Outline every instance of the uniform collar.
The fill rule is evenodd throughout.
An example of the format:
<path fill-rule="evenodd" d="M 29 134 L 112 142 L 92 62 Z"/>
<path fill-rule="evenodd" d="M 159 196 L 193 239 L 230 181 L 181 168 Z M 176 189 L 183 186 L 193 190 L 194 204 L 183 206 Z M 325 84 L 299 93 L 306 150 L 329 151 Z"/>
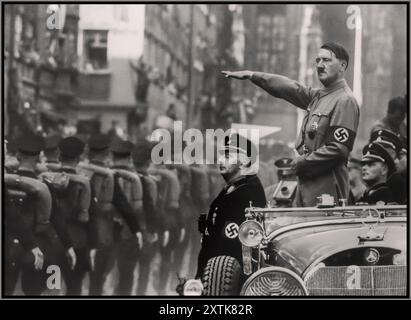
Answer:
<path fill-rule="evenodd" d="M 368 190 L 367 191 L 368 194 L 370 195 L 379 189 L 385 187 L 387 187 L 387 185 L 384 181 L 384 183 L 380 183 L 375 185 Z"/>
<path fill-rule="evenodd" d="M 325 87 L 319 91 L 319 98 L 321 98 L 337 90 L 348 86 L 345 79 L 344 78 L 337 81 L 331 85 L 327 87 Z"/>
<path fill-rule="evenodd" d="M 229 188 L 231 186 L 237 186 L 255 177 L 257 175 L 242 175 L 234 179 L 228 183 L 226 184 L 226 188 Z"/>

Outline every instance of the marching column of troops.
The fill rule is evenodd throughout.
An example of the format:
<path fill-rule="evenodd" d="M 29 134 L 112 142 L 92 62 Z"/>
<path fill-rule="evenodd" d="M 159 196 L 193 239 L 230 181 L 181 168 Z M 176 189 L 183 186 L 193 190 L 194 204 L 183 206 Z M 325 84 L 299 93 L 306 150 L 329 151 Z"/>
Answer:
<path fill-rule="evenodd" d="M 112 279 L 113 295 L 144 295 L 149 293 L 149 279 L 153 279 L 152 284 L 157 294 L 167 294 L 168 285 L 175 289 L 179 276 L 190 277 L 194 276 L 200 244 L 200 235 L 197 231 L 197 219 L 201 212 L 205 212 L 212 196 L 225 184 L 217 169 L 204 165 L 154 165 L 151 160 L 152 141 L 142 140 L 136 144 L 118 139 L 111 139 L 108 135 L 98 134 L 90 137 L 87 142 L 76 136 L 60 139 L 53 137 L 45 139 L 36 135 L 24 135 L 16 141 L 8 141 L 4 171 L 5 185 L 4 229 L 5 233 L 5 295 L 15 295 L 18 282 L 24 295 L 53 295 L 55 287 L 50 288 L 50 266 L 58 266 L 64 283 L 57 294 L 76 295 L 86 294 L 101 295 L 106 293 L 105 284 L 110 274 Z M 153 271 L 153 261 L 159 253 L 160 259 L 157 275 Z M 182 265 L 191 247 L 192 254 L 188 255 L 188 265 Z"/>

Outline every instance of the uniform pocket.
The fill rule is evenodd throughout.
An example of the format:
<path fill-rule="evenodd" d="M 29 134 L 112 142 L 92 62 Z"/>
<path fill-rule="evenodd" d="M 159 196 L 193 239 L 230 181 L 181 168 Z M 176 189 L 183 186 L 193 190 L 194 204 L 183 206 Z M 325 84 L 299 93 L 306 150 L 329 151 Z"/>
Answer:
<path fill-rule="evenodd" d="M 328 111 L 322 112 L 324 111 L 315 111 L 314 113 L 313 111 L 308 122 L 306 128 L 307 135 L 309 139 L 313 139 L 318 135 L 324 136 L 329 127 L 330 119 L 330 112 Z"/>

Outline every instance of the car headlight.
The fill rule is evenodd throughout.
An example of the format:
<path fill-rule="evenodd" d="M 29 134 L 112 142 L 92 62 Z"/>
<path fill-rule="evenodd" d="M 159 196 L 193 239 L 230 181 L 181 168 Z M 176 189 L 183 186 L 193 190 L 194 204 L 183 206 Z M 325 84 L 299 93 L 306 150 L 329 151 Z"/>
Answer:
<path fill-rule="evenodd" d="M 239 234 L 238 236 L 241 243 L 245 246 L 250 247 L 254 247 L 258 246 L 261 242 L 263 238 L 264 234 L 264 230 L 262 225 L 261 224 L 257 222 L 252 220 L 249 220 L 242 223 L 239 229 Z"/>
<path fill-rule="evenodd" d="M 295 273 L 287 269 L 279 267 L 268 267 L 259 270 L 247 279 L 241 291 L 241 295 L 250 296 L 304 296 L 309 294 L 301 278 Z"/>

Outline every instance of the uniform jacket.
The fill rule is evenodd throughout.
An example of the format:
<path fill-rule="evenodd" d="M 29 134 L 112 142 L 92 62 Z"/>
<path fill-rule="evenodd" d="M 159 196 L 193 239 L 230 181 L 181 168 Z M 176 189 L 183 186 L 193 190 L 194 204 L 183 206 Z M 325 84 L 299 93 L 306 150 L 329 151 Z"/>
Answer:
<path fill-rule="evenodd" d="M 133 220 L 137 221 L 138 224 L 142 230 L 146 230 L 146 224 L 145 217 L 143 211 L 143 193 L 142 186 L 139 175 L 132 168 L 124 166 L 113 166 L 112 168 L 115 173 L 115 178 L 122 192 L 126 198 L 132 209 Z M 120 238 L 125 239 L 129 238 L 132 236 L 130 228 L 123 217 L 119 215 L 121 221 L 122 229 L 121 227 Z"/>
<path fill-rule="evenodd" d="M 95 247 L 107 245 L 111 245 L 114 240 L 113 202 L 114 186 L 114 176 L 112 171 L 98 163 L 80 163 L 78 167 L 78 172 L 84 175 L 90 179 L 91 195 L 91 200 L 89 212 L 90 216 L 89 228 L 90 236 L 90 241 L 91 247 Z"/>
<path fill-rule="evenodd" d="M 406 171 L 402 172 L 397 172 L 391 175 L 391 177 L 387 180 L 387 184 L 392 192 L 394 197 L 395 202 L 399 204 L 407 204 L 408 200 L 408 194 L 409 196 L 408 190 L 407 175 Z"/>
<path fill-rule="evenodd" d="M 62 167 L 56 170 L 59 172 L 63 172 L 69 176 L 69 183 L 66 189 L 52 191 L 53 199 L 53 216 L 59 216 L 58 222 L 61 226 L 58 228 L 59 232 L 59 236 L 65 248 L 86 248 L 88 241 L 88 234 L 87 223 L 89 216 L 89 210 L 91 199 L 91 192 L 90 181 L 85 176 L 80 176 L 74 168 Z"/>
<path fill-rule="evenodd" d="M 35 240 L 30 246 L 37 244 L 43 252 L 47 259 L 54 259 L 57 255 L 58 248 L 62 245 L 58 236 L 60 224 L 57 217 L 52 214 L 52 197 L 48 186 L 37 178 L 37 174 L 33 171 L 18 169 L 15 173 L 20 177 L 21 183 L 18 183 L 22 186 L 27 185 L 23 188 L 33 188 L 39 192 L 29 193 L 22 202 L 20 208 L 22 228 L 20 231 L 24 230 L 30 233 L 29 237 Z"/>
<path fill-rule="evenodd" d="M 10 194 L 9 190 L 6 189 L 4 194 L 5 196 L 4 201 L 3 199 L 5 205 L 3 213 L 4 220 L 5 242 L 6 246 L 14 246 L 14 239 L 17 239 L 22 245 L 26 251 L 30 251 L 34 248 L 38 246 L 38 244 L 34 236 L 34 232 L 30 229 L 28 224 L 26 222 L 20 209 L 21 203 L 20 198 L 14 197 Z"/>
<path fill-rule="evenodd" d="M 197 274 L 197 278 L 201 275 L 209 259 L 219 255 L 228 255 L 235 258 L 242 264 L 242 255 L 241 244 L 238 238 L 238 228 L 245 219 L 245 209 L 250 206 L 250 201 L 252 206 L 265 207 L 266 201 L 263 188 L 259 178 L 255 175 L 242 176 L 226 185 L 213 202 L 210 207 L 206 220 L 206 225 L 202 240 L 202 245 L 199 256 Z"/>
<path fill-rule="evenodd" d="M 207 171 L 205 166 L 199 165 L 193 165 L 190 167 L 192 178 L 191 191 L 191 195 L 193 199 L 197 212 L 205 212 L 209 204 L 209 179 L 207 175 Z"/>
<path fill-rule="evenodd" d="M 158 190 L 158 205 L 157 207 L 160 214 L 163 222 L 162 226 L 163 230 L 168 230 L 172 229 L 175 230 L 183 227 L 184 223 L 179 209 L 180 187 L 177 175 L 176 173 L 170 170 L 163 168 L 149 168 L 148 173 L 156 177 L 157 186 Z"/>
<path fill-rule="evenodd" d="M 345 80 L 341 80 L 329 87 L 322 89 L 315 89 L 303 86 L 297 82 L 282 76 L 262 73 L 254 73 L 252 81 L 274 96 L 285 100 L 306 111 L 301 130 L 296 143 L 296 149 L 300 155 L 296 161 L 296 172 L 298 177 L 297 206 L 315 206 L 318 198 L 322 194 L 330 194 L 337 200 L 343 198 L 348 199 L 349 193 L 348 171 L 346 163 L 354 142 L 359 122 L 359 107 Z"/>
<path fill-rule="evenodd" d="M 191 167 L 185 164 L 179 164 L 174 166 L 175 167 L 179 182 L 180 186 L 179 209 L 184 225 L 186 226 L 197 217 L 197 212 L 196 208 L 194 204 L 195 201 L 192 196 L 191 193 L 193 189 L 192 187 L 193 185 Z"/>
<path fill-rule="evenodd" d="M 151 233 L 164 231 L 163 223 L 161 220 L 161 215 L 159 214 L 157 206 L 158 192 L 156 181 L 154 177 L 149 175 L 147 172 L 138 172 L 142 186 L 143 196 L 143 205 L 146 225 L 147 231 Z"/>
<path fill-rule="evenodd" d="M 393 192 L 390 188 L 386 183 L 381 183 L 365 191 L 364 195 L 357 201 L 360 202 L 364 202 L 370 204 L 375 204 L 380 201 L 382 201 L 386 203 L 384 204 L 395 202 L 395 198 Z"/>

